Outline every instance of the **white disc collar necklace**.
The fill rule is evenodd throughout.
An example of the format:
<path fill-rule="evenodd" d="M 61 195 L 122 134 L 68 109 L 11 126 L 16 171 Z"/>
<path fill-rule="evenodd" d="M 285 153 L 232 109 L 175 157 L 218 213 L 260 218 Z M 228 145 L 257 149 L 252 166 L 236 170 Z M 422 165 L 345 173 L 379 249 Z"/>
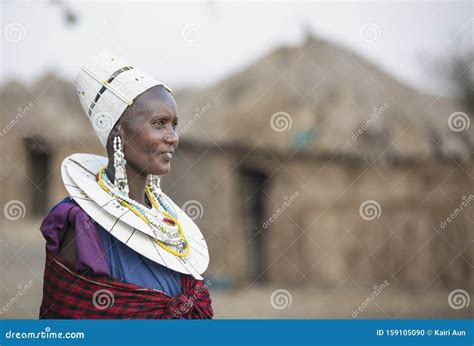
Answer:
<path fill-rule="evenodd" d="M 140 254 L 158 263 L 178 272 L 191 275 L 197 279 L 202 279 L 201 275 L 206 270 L 209 263 L 208 247 L 200 230 L 190 217 L 155 185 L 147 186 L 147 196 L 153 208 L 147 207 L 125 196 L 117 196 L 103 169 L 109 160 L 105 157 L 88 154 L 73 154 L 63 161 L 61 170 L 64 184 L 70 195 L 89 216 L 113 236 Z"/>

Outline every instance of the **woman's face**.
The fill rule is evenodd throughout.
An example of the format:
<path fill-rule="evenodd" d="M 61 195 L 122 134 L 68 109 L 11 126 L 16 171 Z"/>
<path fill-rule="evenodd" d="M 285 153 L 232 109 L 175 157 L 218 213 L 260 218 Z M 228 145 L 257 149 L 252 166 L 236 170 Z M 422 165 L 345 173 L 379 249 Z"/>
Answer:
<path fill-rule="evenodd" d="M 123 118 L 121 122 L 120 133 L 124 149 L 125 158 L 127 161 L 127 166 L 136 171 L 144 174 L 165 175 L 169 173 L 171 161 L 178 144 L 178 136 L 176 130 L 178 120 L 175 99 L 161 85 L 150 89 L 137 97 L 131 107 L 125 111 Z"/>

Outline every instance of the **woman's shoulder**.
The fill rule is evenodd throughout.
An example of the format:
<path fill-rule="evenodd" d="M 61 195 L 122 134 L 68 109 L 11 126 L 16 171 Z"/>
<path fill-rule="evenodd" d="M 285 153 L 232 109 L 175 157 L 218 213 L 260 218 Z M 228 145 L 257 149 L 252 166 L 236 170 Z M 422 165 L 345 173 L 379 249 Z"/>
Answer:
<path fill-rule="evenodd" d="M 74 199 L 69 196 L 67 196 L 52 206 L 42 222 L 40 228 L 40 229 L 45 236 L 49 233 L 56 233 L 58 230 L 61 231 L 67 227 L 72 228 L 87 228 L 91 222 L 91 218 L 79 205 Z"/>
<path fill-rule="evenodd" d="M 68 217 L 72 210 L 74 215 L 79 214 L 84 217 L 88 218 L 87 214 L 81 206 L 70 196 L 66 196 L 61 200 L 51 207 L 46 216 L 45 220 L 50 217 L 54 216 L 58 216 Z"/>
<path fill-rule="evenodd" d="M 52 206 L 42 221 L 40 228 L 42 231 L 49 226 L 59 225 L 60 224 L 64 224 L 66 221 L 70 211 L 73 207 L 77 206 L 76 202 L 72 198 L 67 196 Z"/>
<path fill-rule="evenodd" d="M 48 213 L 49 214 L 54 211 L 57 207 L 62 206 L 66 206 L 77 205 L 77 204 L 74 200 L 74 199 L 69 196 L 67 196 L 65 197 L 54 205 L 52 206 Z"/>
<path fill-rule="evenodd" d="M 46 249 L 54 255 L 59 255 L 71 262 L 75 262 L 76 269 L 82 270 L 90 267 L 96 274 L 109 274 L 108 264 L 105 259 L 101 242 L 98 232 L 98 228 L 93 220 L 72 198 L 68 196 L 53 206 L 46 217 L 43 221 L 40 229 L 46 241 Z"/>

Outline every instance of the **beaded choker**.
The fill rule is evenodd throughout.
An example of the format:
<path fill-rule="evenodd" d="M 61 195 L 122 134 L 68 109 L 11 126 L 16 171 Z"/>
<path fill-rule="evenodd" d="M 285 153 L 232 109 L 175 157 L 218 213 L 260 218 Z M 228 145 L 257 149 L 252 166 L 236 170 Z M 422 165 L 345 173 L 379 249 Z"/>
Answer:
<path fill-rule="evenodd" d="M 189 243 L 185 236 L 181 225 L 177 218 L 177 214 L 172 205 L 170 198 L 165 194 L 154 184 L 148 183 L 145 190 L 146 196 L 152 205 L 152 209 L 128 197 L 118 193 L 105 172 L 106 165 L 97 173 L 97 181 L 102 188 L 108 193 L 112 195 L 119 203 L 130 210 L 147 224 L 150 226 L 155 236 L 155 240 L 158 245 L 175 256 L 182 257 L 186 257 L 190 251 Z"/>

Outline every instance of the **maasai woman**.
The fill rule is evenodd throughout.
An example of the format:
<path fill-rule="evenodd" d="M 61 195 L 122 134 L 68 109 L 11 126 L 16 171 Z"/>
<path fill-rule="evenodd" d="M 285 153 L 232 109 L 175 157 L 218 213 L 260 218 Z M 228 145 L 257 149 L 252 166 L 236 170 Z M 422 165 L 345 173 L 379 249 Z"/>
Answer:
<path fill-rule="evenodd" d="M 81 104 L 102 144 L 106 147 L 108 158 L 89 154 L 73 154 L 64 160 L 61 168 L 64 184 L 70 195 L 53 207 L 41 225 L 41 230 L 46 240 L 46 262 L 40 318 L 212 318 L 213 314 L 208 289 L 201 276 L 208 266 L 209 260 L 207 245 L 198 227 L 160 188 L 160 176 L 169 173 L 171 160 L 178 145 L 176 104 L 169 88 L 122 60 L 107 53 L 101 53 L 82 67 L 75 83 Z"/>

